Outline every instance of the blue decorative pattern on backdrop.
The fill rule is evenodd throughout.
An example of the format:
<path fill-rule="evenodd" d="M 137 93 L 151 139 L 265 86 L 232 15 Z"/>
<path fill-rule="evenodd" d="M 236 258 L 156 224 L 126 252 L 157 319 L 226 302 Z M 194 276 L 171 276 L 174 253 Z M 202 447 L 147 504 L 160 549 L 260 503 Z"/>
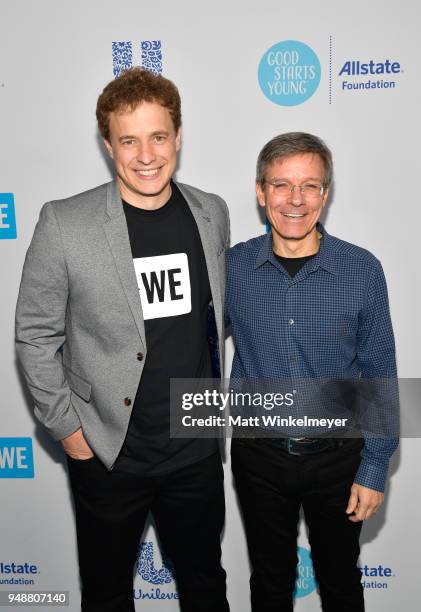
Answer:
<path fill-rule="evenodd" d="M 128 69 L 132 67 L 133 63 L 132 41 L 119 41 L 121 42 L 113 41 L 112 44 L 113 70 L 114 76 L 116 77 L 120 76 L 123 71 Z"/>
<path fill-rule="evenodd" d="M 156 569 L 154 562 L 154 551 L 153 542 L 149 541 L 145 541 L 140 544 L 139 550 L 139 554 L 137 562 L 137 572 L 141 577 L 144 580 L 155 585 L 168 584 L 174 580 L 173 574 L 170 568 L 170 564 L 168 560 L 163 561 L 161 569 Z"/>
<path fill-rule="evenodd" d="M 157 74 L 162 74 L 162 57 L 161 40 L 156 40 L 154 41 L 141 41 L 141 51 L 142 67 L 153 72 Z"/>

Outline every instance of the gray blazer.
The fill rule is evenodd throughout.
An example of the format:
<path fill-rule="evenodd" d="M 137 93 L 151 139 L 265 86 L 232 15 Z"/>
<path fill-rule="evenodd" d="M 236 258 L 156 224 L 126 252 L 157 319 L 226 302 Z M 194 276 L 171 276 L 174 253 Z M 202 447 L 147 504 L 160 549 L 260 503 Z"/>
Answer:
<path fill-rule="evenodd" d="M 16 344 L 18 357 L 35 404 L 35 414 L 55 439 L 62 439 L 81 427 L 89 445 L 106 466 L 111 469 L 124 441 L 136 393 L 147 355 L 144 321 L 125 217 L 117 184 L 113 181 L 68 199 L 50 202 L 43 206 L 25 261 L 16 312 Z M 221 366 L 223 373 L 224 351 L 223 303 L 224 289 L 224 253 L 229 241 L 229 222 L 227 206 L 221 198 L 187 185 L 178 184 L 197 223 L 207 265 L 217 328 Z"/>

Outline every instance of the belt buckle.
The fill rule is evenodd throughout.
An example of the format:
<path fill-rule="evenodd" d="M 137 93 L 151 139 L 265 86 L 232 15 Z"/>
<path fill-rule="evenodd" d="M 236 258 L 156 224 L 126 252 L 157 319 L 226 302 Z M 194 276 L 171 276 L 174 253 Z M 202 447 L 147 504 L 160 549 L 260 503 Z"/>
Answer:
<path fill-rule="evenodd" d="M 288 454 L 298 456 L 302 453 L 296 452 L 295 453 L 292 449 L 292 443 L 296 441 L 295 439 L 291 438 L 287 438 L 287 450 Z"/>

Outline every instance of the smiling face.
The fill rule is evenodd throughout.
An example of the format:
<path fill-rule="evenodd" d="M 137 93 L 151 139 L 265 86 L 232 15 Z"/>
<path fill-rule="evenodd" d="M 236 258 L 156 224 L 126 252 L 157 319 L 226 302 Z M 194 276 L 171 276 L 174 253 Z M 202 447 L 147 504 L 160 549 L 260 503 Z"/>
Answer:
<path fill-rule="evenodd" d="M 292 251 L 298 256 L 304 256 L 316 252 L 318 248 L 316 225 L 328 197 L 328 188 L 324 188 L 323 195 L 319 193 L 307 195 L 302 194 L 299 187 L 307 183 L 314 186 L 324 184 L 324 165 L 320 155 L 311 153 L 304 153 L 272 161 L 266 171 L 264 184 L 256 183 L 256 193 L 260 206 L 264 207 L 272 229 L 273 245 L 276 253 L 287 255 L 287 251 Z M 287 190 L 286 194 L 271 183 L 279 184 L 282 180 L 295 187 L 293 191 Z"/>
<path fill-rule="evenodd" d="M 176 134 L 169 110 L 156 102 L 143 102 L 131 112 L 112 112 L 109 117 L 110 141 L 104 141 L 109 153 L 115 164 L 121 196 L 127 202 L 140 208 L 155 209 L 164 205 L 168 200 L 171 194 L 170 181 L 176 167 L 176 158 L 181 142 L 181 129 Z"/>

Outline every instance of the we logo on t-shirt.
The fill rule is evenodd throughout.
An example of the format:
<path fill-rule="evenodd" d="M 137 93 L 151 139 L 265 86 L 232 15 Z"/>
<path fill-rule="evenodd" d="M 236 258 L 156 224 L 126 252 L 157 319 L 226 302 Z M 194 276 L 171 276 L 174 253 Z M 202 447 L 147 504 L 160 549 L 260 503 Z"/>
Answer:
<path fill-rule="evenodd" d="M 191 312 L 191 287 L 187 253 L 174 254 L 151 257 L 136 258 L 133 260 L 138 284 L 144 320 L 181 315 Z"/>

